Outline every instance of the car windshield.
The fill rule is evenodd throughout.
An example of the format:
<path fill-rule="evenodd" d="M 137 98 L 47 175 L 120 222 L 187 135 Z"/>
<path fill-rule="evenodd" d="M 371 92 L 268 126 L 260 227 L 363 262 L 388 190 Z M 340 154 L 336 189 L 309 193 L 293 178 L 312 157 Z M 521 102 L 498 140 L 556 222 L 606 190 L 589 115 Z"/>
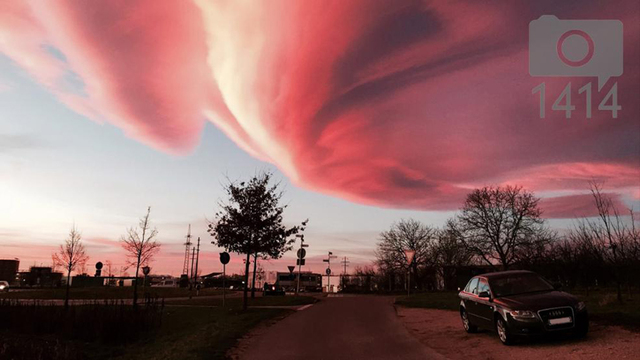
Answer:
<path fill-rule="evenodd" d="M 490 285 L 493 292 L 494 296 L 498 297 L 535 292 L 546 291 L 550 291 L 554 289 L 550 284 L 536 274 L 516 274 L 492 279 L 490 281 Z"/>

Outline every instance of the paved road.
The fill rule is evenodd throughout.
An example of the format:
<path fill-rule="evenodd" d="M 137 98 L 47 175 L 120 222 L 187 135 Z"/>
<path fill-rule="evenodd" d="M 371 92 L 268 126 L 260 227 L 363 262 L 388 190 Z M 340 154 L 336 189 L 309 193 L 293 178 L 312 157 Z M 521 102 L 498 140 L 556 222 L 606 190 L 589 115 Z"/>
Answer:
<path fill-rule="evenodd" d="M 320 302 L 304 310 L 300 311 L 269 327 L 240 346 L 245 349 L 241 354 L 241 359 L 347 359 L 351 360 L 366 359 L 441 359 L 441 356 L 423 345 L 410 335 L 398 318 L 392 304 L 393 299 L 388 297 L 366 296 L 325 298 Z"/>

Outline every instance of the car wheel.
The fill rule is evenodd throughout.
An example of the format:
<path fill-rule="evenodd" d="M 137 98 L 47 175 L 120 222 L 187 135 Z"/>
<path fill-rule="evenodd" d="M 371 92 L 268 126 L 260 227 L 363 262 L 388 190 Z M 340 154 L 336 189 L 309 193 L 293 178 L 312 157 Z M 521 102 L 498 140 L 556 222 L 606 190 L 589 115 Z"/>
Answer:
<path fill-rule="evenodd" d="M 468 317 L 466 310 L 462 309 L 460 310 L 461 318 L 463 325 L 464 328 L 467 333 L 473 333 L 477 332 L 477 327 L 471 323 Z"/>
<path fill-rule="evenodd" d="M 513 342 L 513 335 L 511 335 L 510 331 L 506 323 L 501 316 L 499 316 L 496 321 L 496 330 L 498 334 L 498 336 L 501 342 L 505 345 L 511 345 Z"/>

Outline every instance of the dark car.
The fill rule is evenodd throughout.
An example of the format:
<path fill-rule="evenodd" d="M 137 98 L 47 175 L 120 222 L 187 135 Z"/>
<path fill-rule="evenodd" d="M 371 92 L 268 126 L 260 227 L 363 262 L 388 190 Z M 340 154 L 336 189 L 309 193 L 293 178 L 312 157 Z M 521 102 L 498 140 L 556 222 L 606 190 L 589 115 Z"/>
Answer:
<path fill-rule="evenodd" d="M 502 343 L 506 345 L 512 344 L 517 337 L 536 335 L 572 332 L 581 337 L 587 336 L 588 328 L 588 314 L 584 303 L 580 301 L 573 295 L 563 292 L 535 273 L 528 271 L 506 271 L 483 274 L 472 278 L 459 294 L 460 300 L 460 313 L 465 330 L 470 333 L 476 332 L 478 328 L 495 329 Z"/>
<path fill-rule="evenodd" d="M 285 291 L 282 287 L 277 284 L 269 284 L 265 283 L 264 286 L 263 296 L 283 296 L 285 295 Z"/>

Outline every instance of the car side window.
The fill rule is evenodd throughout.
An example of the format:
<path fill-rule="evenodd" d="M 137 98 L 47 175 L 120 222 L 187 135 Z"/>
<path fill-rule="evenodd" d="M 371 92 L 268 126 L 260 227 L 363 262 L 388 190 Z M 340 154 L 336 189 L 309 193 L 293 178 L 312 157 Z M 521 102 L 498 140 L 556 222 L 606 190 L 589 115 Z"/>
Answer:
<path fill-rule="evenodd" d="M 476 289 L 477 291 L 478 278 L 472 278 L 465 289 L 466 292 L 470 293 L 477 294 Z"/>
<path fill-rule="evenodd" d="M 480 278 L 477 289 L 477 294 L 478 294 L 484 291 L 489 292 L 490 292 L 490 289 L 488 284 L 486 280 Z"/>

